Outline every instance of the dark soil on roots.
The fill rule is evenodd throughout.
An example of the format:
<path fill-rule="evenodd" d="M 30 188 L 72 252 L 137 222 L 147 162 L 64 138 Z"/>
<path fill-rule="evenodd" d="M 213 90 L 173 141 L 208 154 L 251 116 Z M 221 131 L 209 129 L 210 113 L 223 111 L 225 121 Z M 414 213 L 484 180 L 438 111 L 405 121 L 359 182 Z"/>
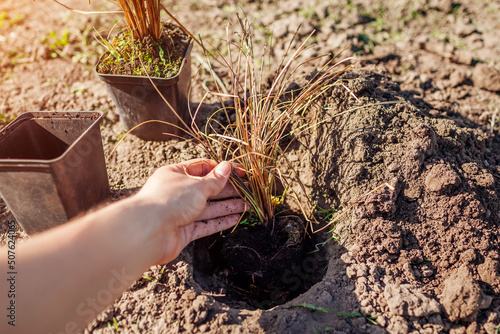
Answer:
<path fill-rule="evenodd" d="M 194 248 L 194 272 L 196 280 L 204 290 L 217 294 L 226 291 L 226 295 L 217 299 L 230 305 L 258 309 L 267 309 L 284 303 L 296 297 L 307 290 L 314 284 L 321 280 L 325 273 L 326 261 L 323 250 L 304 263 L 305 258 L 312 253 L 317 251 L 314 243 L 310 236 L 306 236 L 304 222 L 297 215 L 286 215 L 280 214 L 266 224 L 240 225 L 234 231 L 196 241 Z"/>

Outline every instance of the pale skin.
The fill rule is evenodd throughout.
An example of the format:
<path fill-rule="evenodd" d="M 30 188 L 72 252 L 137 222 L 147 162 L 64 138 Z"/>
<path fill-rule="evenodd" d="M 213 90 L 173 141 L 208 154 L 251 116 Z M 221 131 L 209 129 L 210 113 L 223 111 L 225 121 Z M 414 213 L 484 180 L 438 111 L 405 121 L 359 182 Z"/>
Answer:
<path fill-rule="evenodd" d="M 0 333 L 79 333 L 100 312 L 117 298 L 152 265 L 167 263 L 175 259 L 188 243 L 194 240 L 229 228 L 237 223 L 241 213 L 248 209 L 247 204 L 238 195 L 236 190 L 227 182 L 232 168 L 240 177 L 243 173 L 226 161 L 218 165 L 210 160 L 199 159 L 163 167 L 156 171 L 137 194 L 61 226 L 35 236 L 30 240 L 17 246 L 16 268 L 18 273 L 16 280 L 16 327 L 8 326 L 6 296 L 9 289 L 6 279 L 2 278 L 0 285 L 2 315 L 0 325 Z M 1 249 L 0 273 L 8 273 L 6 249 Z"/>

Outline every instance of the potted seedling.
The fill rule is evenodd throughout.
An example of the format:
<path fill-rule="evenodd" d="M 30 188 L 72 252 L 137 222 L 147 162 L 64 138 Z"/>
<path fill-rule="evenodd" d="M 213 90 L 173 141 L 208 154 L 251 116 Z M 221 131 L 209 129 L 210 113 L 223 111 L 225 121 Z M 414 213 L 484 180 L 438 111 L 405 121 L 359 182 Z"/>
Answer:
<path fill-rule="evenodd" d="M 161 5 L 160 0 L 118 0 L 112 2 L 118 5 L 124 16 L 125 28 L 115 36 L 108 39 L 97 33 L 98 41 L 107 49 L 95 66 L 96 75 L 105 83 L 123 122 L 128 130 L 133 129 L 132 134 L 146 140 L 165 140 L 180 135 L 182 131 L 182 121 L 188 122 L 190 118 L 189 111 L 188 91 L 191 78 L 191 61 L 192 35 L 177 21 L 178 25 L 161 22 L 161 11 L 162 7 L 170 16 L 169 11 Z M 63 5 L 70 10 L 82 13 L 89 13 L 76 10 Z M 163 122 L 147 122 L 153 120 L 158 120 Z"/>
<path fill-rule="evenodd" d="M 10 209 L 17 221 L 28 235 L 40 232 L 63 223 L 98 204 L 110 199 L 110 193 L 99 126 L 102 121 L 102 112 L 28 112 L 18 117 L 0 131 L 0 194 Z"/>

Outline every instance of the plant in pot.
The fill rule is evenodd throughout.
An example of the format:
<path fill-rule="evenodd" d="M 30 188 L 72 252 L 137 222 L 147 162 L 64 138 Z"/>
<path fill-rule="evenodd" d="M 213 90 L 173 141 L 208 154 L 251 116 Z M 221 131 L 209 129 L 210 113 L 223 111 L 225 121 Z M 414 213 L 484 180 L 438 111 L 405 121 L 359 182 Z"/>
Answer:
<path fill-rule="evenodd" d="M 141 139 L 162 141 L 182 134 L 182 123 L 190 121 L 188 93 L 191 76 L 191 61 L 192 35 L 172 16 L 177 25 L 161 22 L 161 8 L 171 15 L 169 11 L 161 5 L 160 0 L 117 0 L 112 2 L 120 7 L 119 13 L 123 13 L 126 28 L 109 40 L 99 34 L 97 38 L 106 49 L 95 67 L 96 75 L 105 83 L 126 128 Z M 90 13 L 73 9 L 55 0 L 54 1 L 73 11 L 88 14 Z M 147 122 L 151 120 L 159 120 L 164 122 Z"/>

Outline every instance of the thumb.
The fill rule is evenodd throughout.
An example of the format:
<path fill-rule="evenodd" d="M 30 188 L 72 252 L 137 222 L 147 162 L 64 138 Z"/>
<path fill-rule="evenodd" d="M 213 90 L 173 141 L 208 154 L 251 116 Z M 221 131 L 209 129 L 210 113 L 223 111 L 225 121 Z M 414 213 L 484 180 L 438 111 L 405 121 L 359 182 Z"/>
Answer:
<path fill-rule="evenodd" d="M 231 171 L 231 165 L 228 161 L 223 161 L 216 166 L 208 175 L 204 177 L 205 183 L 205 193 L 208 198 L 218 195 L 222 190 L 225 186 L 229 178 Z"/>

